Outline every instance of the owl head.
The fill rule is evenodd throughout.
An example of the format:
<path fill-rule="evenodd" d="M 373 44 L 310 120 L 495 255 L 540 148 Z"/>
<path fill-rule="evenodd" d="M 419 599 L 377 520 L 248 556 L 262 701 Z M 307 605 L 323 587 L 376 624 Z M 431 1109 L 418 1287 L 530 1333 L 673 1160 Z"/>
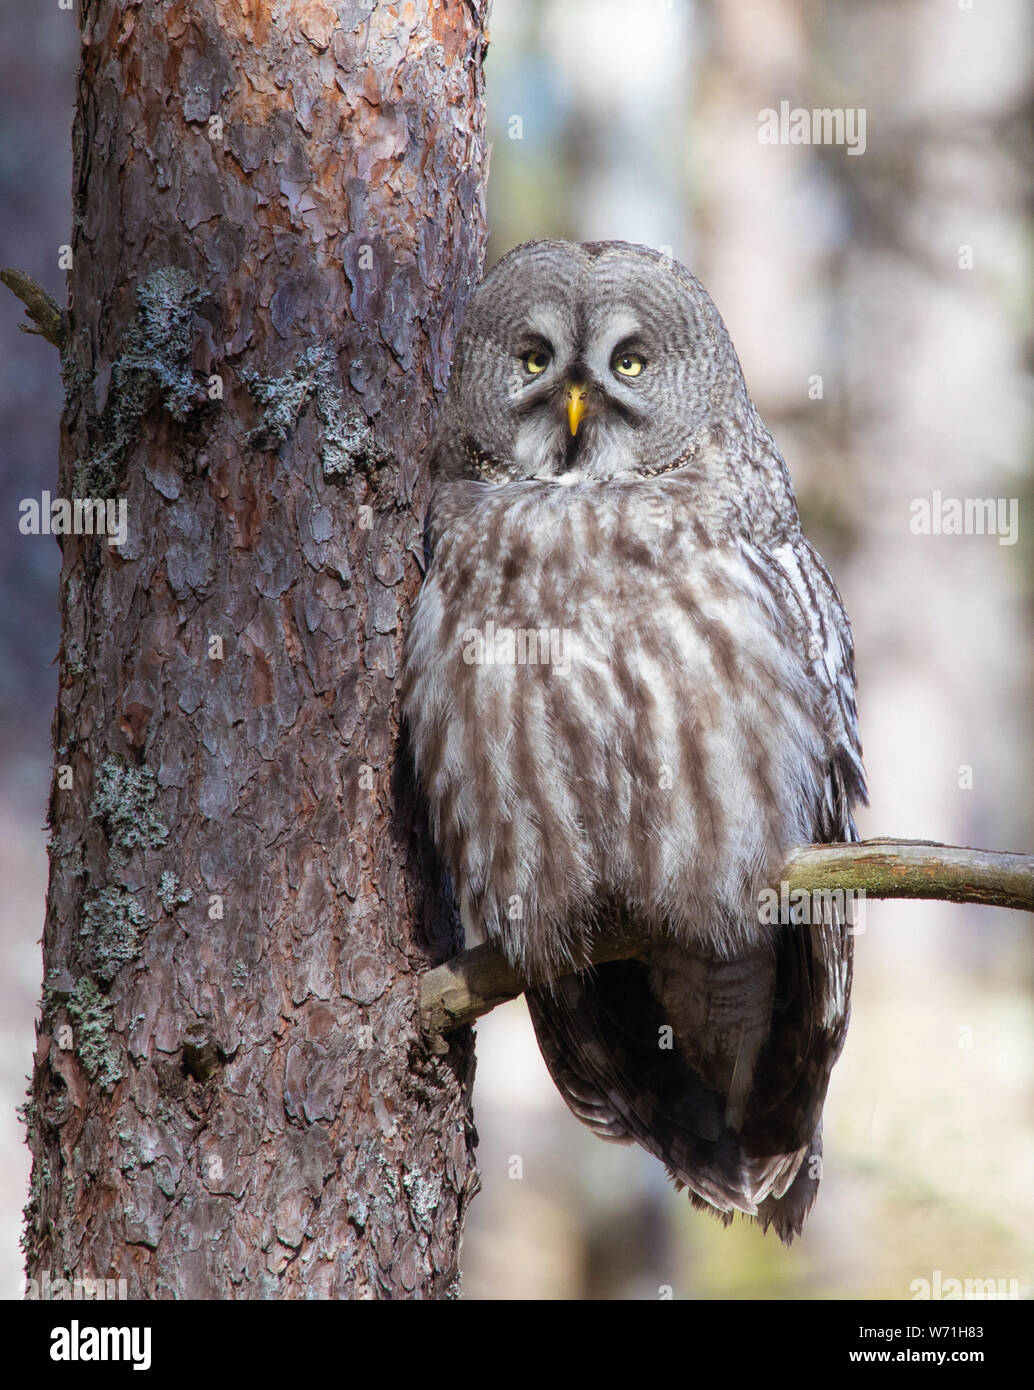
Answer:
<path fill-rule="evenodd" d="M 472 297 L 462 328 L 436 438 L 434 466 L 440 477 L 468 476 L 494 483 L 536 478 L 565 481 L 659 475 L 690 462 L 707 439 L 716 441 L 737 424 L 742 428 L 751 409 L 735 352 L 713 302 L 698 281 L 679 263 L 644 247 L 621 242 L 575 243 L 542 239 L 516 247 L 496 264 Z"/>

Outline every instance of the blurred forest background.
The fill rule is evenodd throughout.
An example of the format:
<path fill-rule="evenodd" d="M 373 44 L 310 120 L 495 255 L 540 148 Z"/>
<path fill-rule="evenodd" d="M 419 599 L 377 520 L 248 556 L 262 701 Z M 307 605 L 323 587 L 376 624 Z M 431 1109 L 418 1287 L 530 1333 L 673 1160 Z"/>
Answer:
<path fill-rule="evenodd" d="M 494 0 L 488 63 L 490 260 L 532 237 L 619 238 L 671 249 L 710 289 L 739 351 L 750 391 L 792 469 L 806 528 L 836 577 L 855 628 L 863 741 L 873 797 L 861 833 L 1030 851 L 1034 838 L 1034 559 L 1032 194 L 1034 190 L 1034 17 L 1022 0 L 869 0 L 849 6 L 793 0 Z M 790 1252 L 739 1220 L 728 1230 L 690 1208 L 647 1154 L 598 1142 L 566 1110 L 548 1080 L 521 1000 L 480 1022 L 475 1100 L 483 1189 L 472 1205 L 462 1261 L 468 1298 L 645 1297 L 910 1298 L 914 1279 L 1011 1279 L 1028 1299 L 1034 1282 L 1034 962 L 1031 918 L 1019 913 L 942 904 L 869 903 L 858 943 L 852 1028 L 826 1104 L 824 1187 L 803 1237 Z M 55 694 L 57 543 L 17 533 L 18 502 L 54 484 L 61 391 L 54 348 L 17 332 L 21 306 L 1 291 L 0 577 L 0 1297 L 19 1295 L 19 1237 L 29 1162 L 15 1108 L 23 1098 L 40 987 L 50 720 Z M 51 4 L 0 10 L 0 264 L 22 267 L 64 302 L 58 247 L 68 240 L 77 19 Z M 913 535 L 911 502 L 942 496 L 1018 499 L 1019 543 L 1002 546 L 994 536 Z M 758 115 L 785 100 L 792 107 L 864 108 L 867 148 L 761 144 Z"/>

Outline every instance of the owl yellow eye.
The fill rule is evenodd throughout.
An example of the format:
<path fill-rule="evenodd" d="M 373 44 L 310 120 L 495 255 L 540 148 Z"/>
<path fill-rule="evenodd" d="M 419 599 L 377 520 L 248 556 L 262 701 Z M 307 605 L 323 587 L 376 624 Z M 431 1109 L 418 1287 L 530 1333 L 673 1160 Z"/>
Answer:
<path fill-rule="evenodd" d="M 634 377 L 639 375 L 644 365 L 643 360 L 637 353 L 622 353 L 614 358 L 612 365 L 613 370 L 619 374 L 629 377 Z"/>
<path fill-rule="evenodd" d="M 532 350 L 525 353 L 522 358 L 525 369 L 532 375 L 537 375 L 545 370 L 551 359 L 549 353 L 539 350 Z"/>

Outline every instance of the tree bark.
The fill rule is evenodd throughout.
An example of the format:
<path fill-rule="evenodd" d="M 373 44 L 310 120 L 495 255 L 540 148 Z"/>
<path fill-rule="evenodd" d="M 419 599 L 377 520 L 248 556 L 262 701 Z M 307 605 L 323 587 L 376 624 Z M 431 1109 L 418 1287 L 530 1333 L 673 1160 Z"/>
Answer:
<path fill-rule="evenodd" d="M 75 150 L 73 259 L 62 366 L 66 386 L 58 496 L 126 499 L 129 536 L 120 547 L 93 535 L 64 535 L 60 669 L 42 1018 L 27 1116 L 34 1166 L 25 1240 L 29 1276 L 125 1278 L 130 1297 L 437 1297 L 456 1292 L 463 1209 L 476 1184 L 469 1093 L 474 1058 L 468 1034 L 439 1057 L 420 1038 L 418 975 L 456 950 L 452 909 L 441 899 L 406 775 L 392 777 L 399 737 L 395 682 L 404 618 L 419 583 L 427 480 L 420 459 L 484 248 L 483 0 L 309 1 L 288 7 L 206 0 L 84 0 Z"/>

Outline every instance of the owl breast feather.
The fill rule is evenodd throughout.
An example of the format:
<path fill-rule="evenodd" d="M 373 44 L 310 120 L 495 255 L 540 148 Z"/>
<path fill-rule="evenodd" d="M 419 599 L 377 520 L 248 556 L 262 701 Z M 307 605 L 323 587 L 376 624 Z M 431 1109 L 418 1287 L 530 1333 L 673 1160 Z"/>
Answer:
<path fill-rule="evenodd" d="M 776 588 L 742 548 L 703 527 L 689 497 L 669 479 L 610 486 L 524 482 L 495 487 L 464 482 L 440 486 L 433 511 L 433 559 L 410 621 L 402 696 L 416 768 L 429 808 L 434 836 L 454 882 L 468 941 L 493 940 L 524 970 L 545 978 L 560 960 L 582 958 L 588 933 L 625 913 L 640 929 L 733 954 L 764 939 L 757 898 L 788 846 L 811 841 L 824 794 L 830 749 L 806 640 Z"/>

